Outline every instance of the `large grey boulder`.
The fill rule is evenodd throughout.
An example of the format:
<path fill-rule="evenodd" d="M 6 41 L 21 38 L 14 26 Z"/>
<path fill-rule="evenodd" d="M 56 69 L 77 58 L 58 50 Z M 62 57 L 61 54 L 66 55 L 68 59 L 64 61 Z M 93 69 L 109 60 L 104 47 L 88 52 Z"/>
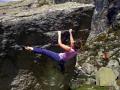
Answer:
<path fill-rule="evenodd" d="M 15 9 L 19 9 L 17 8 L 8 8 L 10 9 L 4 8 L 3 14 L 5 15 L 1 15 L 0 20 L 0 46 L 1 44 L 0 51 L 0 90 L 68 90 L 70 86 L 69 87 L 69 82 L 72 77 L 75 63 L 76 59 L 71 60 L 65 64 L 65 70 L 64 75 L 61 71 L 60 73 L 60 68 L 57 62 L 54 61 L 47 57 L 39 55 L 36 55 L 32 53 L 23 51 L 21 47 L 22 46 L 26 45 L 42 47 L 58 52 L 63 51 L 56 46 L 57 42 L 57 38 L 56 31 L 59 30 L 63 31 L 62 36 L 65 37 L 63 40 L 64 43 L 68 43 L 68 36 L 69 36 L 67 31 L 70 27 L 71 28 L 75 31 L 72 32 L 75 34 L 75 39 L 79 39 L 81 36 L 85 41 L 87 37 L 89 32 L 84 31 L 84 29 L 88 29 L 90 26 L 91 19 L 93 10 L 93 6 L 89 5 L 84 5 L 78 4 L 75 8 L 74 4 L 65 4 L 66 8 L 63 7 L 59 5 L 49 7 L 42 10 L 44 8 L 39 8 L 29 9 L 25 10 L 20 8 L 18 11 Z M 39 63 L 34 63 L 33 59 L 37 57 L 38 59 L 39 57 Z M 82 33 L 78 30 L 83 29 Z M 16 10 L 17 12 L 16 13 L 13 11 Z M 78 36 L 76 33 L 78 33 L 79 32 Z M 1 7 L 2 11 L 3 7 Z M 9 12 L 6 11 L 9 10 Z"/>

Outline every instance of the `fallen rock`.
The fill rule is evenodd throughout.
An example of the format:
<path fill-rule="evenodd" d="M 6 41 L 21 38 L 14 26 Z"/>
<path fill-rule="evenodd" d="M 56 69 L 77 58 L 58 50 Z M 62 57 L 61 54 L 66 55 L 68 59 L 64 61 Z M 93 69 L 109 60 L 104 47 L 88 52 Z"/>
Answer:
<path fill-rule="evenodd" d="M 96 74 L 96 85 L 103 86 L 113 86 L 118 89 L 115 90 L 120 90 L 117 88 L 119 88 L 116 83 L 116 76 L 112 69 L 105 67 L 101 67 L 97 73 Z"/>

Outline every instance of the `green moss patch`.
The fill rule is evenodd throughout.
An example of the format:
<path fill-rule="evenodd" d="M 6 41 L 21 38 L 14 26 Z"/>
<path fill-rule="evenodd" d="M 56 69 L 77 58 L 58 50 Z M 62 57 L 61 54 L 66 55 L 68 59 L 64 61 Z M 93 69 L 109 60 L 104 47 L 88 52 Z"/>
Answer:
<path fill-rule="evenodd" d="M 73 90 L 108 90 L 108 87 L 103 87 L 91 85 L 82 85 L 78 88 Z"/>

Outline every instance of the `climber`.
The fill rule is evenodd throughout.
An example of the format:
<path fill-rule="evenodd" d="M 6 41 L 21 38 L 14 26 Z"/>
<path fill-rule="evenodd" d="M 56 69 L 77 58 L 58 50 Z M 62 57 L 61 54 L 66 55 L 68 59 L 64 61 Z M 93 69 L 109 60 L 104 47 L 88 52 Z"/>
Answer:
<path fill-rule="evenodd" d="M 52 51 L 41 48 L 38 48 L 26 46 L 25 49 L 26 50 L 28 50 L 38 54 L 42 54 L 47 56 L 56 61 L 61 62 L 62 62 L 63 66 L 64 64 L 67 60 L 69 60 L 77 55 L 77 51 L 75 50 L 78 50 L 80 47 L 80 42 L 75 41 L 77 42 L 75 42 L 73 38 L 72 31 L 72 29 L 69 29 L 70 39 L 70 46 L 63 44 L 61 40 L 61 31 L 58 31 L 58 44 L 61 48 L 65 50 L 65 52 L 61 53 L 57 53 Z M 64 66 L 60 67 L 63 68 L 63 67 Z"/>

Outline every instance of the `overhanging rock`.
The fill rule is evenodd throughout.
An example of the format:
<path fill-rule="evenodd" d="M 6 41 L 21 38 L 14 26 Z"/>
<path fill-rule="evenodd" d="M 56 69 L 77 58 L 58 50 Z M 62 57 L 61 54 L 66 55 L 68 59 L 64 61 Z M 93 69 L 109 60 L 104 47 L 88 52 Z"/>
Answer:
<path fill-rule="evenodd" d="M 90 28 L 91 19 L 93 11 L 93 6 L 91 5 L 84 5 L 79 4 L 75 6 L 74 4 L 66 4 L 62 6 L 66 6 L 69 5 L 69 6 L 65 8 L 59 5 L 52 6 L 42 11 L 41 8 L 36 8 L 28 10 L 23 10 L 16 13 L 10 13 L 13 11 L 8 12 L 0 17 L 1 22 L 0 25 L 1 25 L 0 29 L 0 46 L 1 44 L 0 51 L 0 81 L 0 90 L 12 89 L 17 90 L 50 90 L 50 88 L 53 90 L 66 90 L 69 88 L 69 84 L 70 78 L 71 78 L 75 63 L 75 59 L 70 61 L 69 64 L 66 64 L 66 74 L 63 75 L 57 68 L 58 66 L 55 62 L 46 57 L 42 56 L 40 59 L 40 63 L 38 64 L 33 63 L 33 57 L 37 57 L 34 54 L 20 50 L 22 49 L 18 46 L 30 45 L 31 46 L 48 46 L 47 48 L 51 49 L 51 50 L 59 52 L 59 48 L 54 45 L 57 44 L 57 35 L 53 33 L 55 33 L 59 30 L 63 31 L 72 28 L 74 31 L 76 38 L 77 39 L 81 38 L 86 39 L 88 35 L 89 32 L 82 32 L 78 33 L 80 29 L 86 29 Z M 63 40 L 66 44 L 68 40 L 68 38 L 64 38 L 69 35 L 66 31 L 65 33 L 63 33 Z M 50 35 L 52 31 L 53 35 Z"/>

